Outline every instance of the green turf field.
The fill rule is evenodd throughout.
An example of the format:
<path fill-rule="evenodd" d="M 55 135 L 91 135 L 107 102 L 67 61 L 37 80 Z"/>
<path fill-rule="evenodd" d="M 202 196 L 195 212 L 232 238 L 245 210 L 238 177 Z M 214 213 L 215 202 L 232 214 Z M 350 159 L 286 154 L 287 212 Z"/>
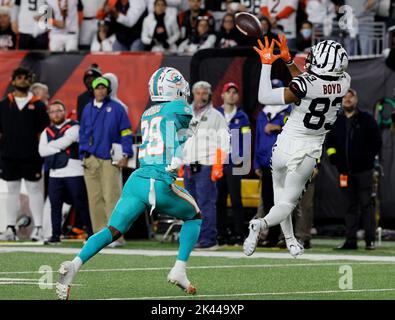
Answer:
<path fill-rule="evenodd" d="M 331 249 L 342 240 L 313 240 L 314 248 L 306 251 L 302 259 L 290 259 L 286 250 L 262 249 L 258 248 L 254 258 L 243 257 L 240 247 L 224 247 L 213 253 L 194 253 L 190 260 L 188 277 L 198 289 L 198 295 L 191 297 L 185 295 L 179 288 L 166 283 L 166 277 L 175 260 L 176 245 L 169 243 L 162 244 L 156 241 L 139 241 L 129 242 L 124 248 L 111 251 L 106 250 L 107 254 L 99 254 L 83 267 L 77 277 L 71 292 L 71 299 L 197 299 L 245 300 L 254 299 L 266 300 L 279 299 L 395 299 L 395 242 L 385 242 L 376 251 L 368 252 L 362 249 L 340 253 Z M 53 289 L 39 289 L 39 278 L 44 277 L 44 283 L 57 282 L 56 270 L 61 262 L 73 258 L 75 250 L 81 247 L 81 243 L 67 243 L 58 247 L 38 246 L 28 246 L 19 242 L 18 246 L 0 244 L 0 299 L 57 299 Z M 54 272 L 46 275 L 39 273 L 39 268 L 44 265 L 50 266 Z M 348 270 L 346 274 L 340 273 L 343 267 Z"/>

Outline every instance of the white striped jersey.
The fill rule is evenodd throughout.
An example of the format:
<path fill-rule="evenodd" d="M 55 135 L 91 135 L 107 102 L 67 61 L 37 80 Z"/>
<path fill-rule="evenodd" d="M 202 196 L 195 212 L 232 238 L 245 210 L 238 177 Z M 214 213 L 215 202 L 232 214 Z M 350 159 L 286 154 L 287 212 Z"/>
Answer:
<path fill-rule="evenodd" d="M 316 140 L 320 140 L 324 141 L 326 135 L 333 125 L 336 120 L 342 101 L 350 86 L 351 77 L 345 71 L 343 75 L 335 80 L 328 80 L 324 77 L 319 77 L 310 73 L 306 72 L 296 77 L 294 77 L 288 88 L 300 99 L 300 103 L 294 107 L 283 129 L 283 132 L 296 138 L 310 138 Z"/>
<path fill-rule="evenodd" d="M 41 28 L 38 22 L 34 18 L 40 15 L 44 14 L 44 9 L 46 4 L 46 0 L 15 0 L 14 5 L 11 9 L 16 13 L 13 13 L 13 20 L 15 19 L 18 24 L 18 28 L 20 33 L 29 34 L 35 37 L 47 31 L 45 28 Z"/>

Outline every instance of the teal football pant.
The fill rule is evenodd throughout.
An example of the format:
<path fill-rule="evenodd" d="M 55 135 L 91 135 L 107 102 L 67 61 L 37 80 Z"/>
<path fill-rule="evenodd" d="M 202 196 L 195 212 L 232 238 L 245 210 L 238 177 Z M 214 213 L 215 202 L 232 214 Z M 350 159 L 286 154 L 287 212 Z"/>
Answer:
<path fill-rule="evenodd" d="M 175 217 L 184 221 L 180 233 L 179 239 L 180 245 L 177 260 L 187 261 L 199 237 L 201 222 L 200 211 L 193 197 L 184 189 L 174 184 L 168 184 L 159 180 L 144 178 L 132 174 L 125 185 L 122 194 L 113 211 L 108 226 L 118 230 L 121 234 L 125 234 L 134 222 L 147 208 L 151 207 L 151 213 L 154 208 L 161 213 Z M 79 256 L 84 263 L 113 241 L 112 233 L 108 227 L 90 237 L 80 252 Z"/>

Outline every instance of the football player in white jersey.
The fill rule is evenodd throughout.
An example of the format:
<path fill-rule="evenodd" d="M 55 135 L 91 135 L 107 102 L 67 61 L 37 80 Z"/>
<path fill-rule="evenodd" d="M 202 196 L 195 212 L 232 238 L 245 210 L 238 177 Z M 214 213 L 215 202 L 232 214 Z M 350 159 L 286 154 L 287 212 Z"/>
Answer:
<path fill-rule="evenodd" d="M 79 31 L 78 12 L 80 11 L 79 0 L 46 0 L 49 7 L 52 8 L 52 29 L 49 35 L 49 48 L 51 52 L 74 51 L 78 50 L 78 36 Z"/>
<path fill-rule="evenodd" d="M 274 205 L 270 211 L 264 218 L 251 220 L 249 226 L 249 234 L 243 245 L 244 253 L 248 256 L 252 255 L 256 247 L 260 232 L 265 229 L 280 224 L 290 253 L 294 258 L 304 252 L 303 246 L 295 238 L 293 232 L 291 214 L 298 202 L 303 190 L 311 175 L 316 164 L 316 160 L 320 158 L 325 137 L 336 120 L 338 111 L 341 107 L 342 97 L 346 94 L 350 84 L 350 77 L 345 71 L 348 65 L 348 56 L 341 44 L 331 40 L 325 40 L 312 47 L 305 64 L 306 72 L 302 73 L 294 64 L 288 49 L 285 36 L 279 36 L 280 42 L 273 40 L 270 46 L 267 37 L 265 37 L 265 46 L 258 40 L 260 48 L 253 47 L 261 57 L 262 65 L 258 96 L 259 102 L 263 104 L 282 105 L 292 103 L 296 104 L 273 148 L 272 163 L 273 186 L 274 192 Z M 270 77 L 271 71 L 271 64 L 278 58 L 284 59 L 293 77 L 289 87 L 272 89 Z M 280 55 L 274 55 L 273 51 L 275 43 L 280 47 Z"/>
<path fill-rule="evenodd" d="M 46 0 L 14 0 L 11 13 L 11 19 L 14 33 L 19 33 L 19 49 L 24 50 L 48 50 L 48 40 L 47 29 L 41 24 L 39 22 L 45 11 Z"/>

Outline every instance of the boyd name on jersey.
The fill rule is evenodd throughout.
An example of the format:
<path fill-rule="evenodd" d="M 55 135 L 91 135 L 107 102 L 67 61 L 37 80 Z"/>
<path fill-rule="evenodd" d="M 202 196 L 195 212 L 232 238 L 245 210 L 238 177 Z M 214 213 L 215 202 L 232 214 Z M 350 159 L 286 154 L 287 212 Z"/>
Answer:
<path fill-rule="evenodd" d="M 345 72 L 339 78 L 332 80 L 306 72 L 292 79 L 289 86 L 290 90 L 300 99 L 300 104 L 295 106 L 286 124 L 283 129 L 284 133 L 292 135 L 294 137 L 304 137 L 308 136 L 315 137 L 323 142 L 326 134 L 332 127 L 337 117 L 338 112 L 341 106 L 343 96 L 346 94 L 350 86 L 350 76 Z"/>

